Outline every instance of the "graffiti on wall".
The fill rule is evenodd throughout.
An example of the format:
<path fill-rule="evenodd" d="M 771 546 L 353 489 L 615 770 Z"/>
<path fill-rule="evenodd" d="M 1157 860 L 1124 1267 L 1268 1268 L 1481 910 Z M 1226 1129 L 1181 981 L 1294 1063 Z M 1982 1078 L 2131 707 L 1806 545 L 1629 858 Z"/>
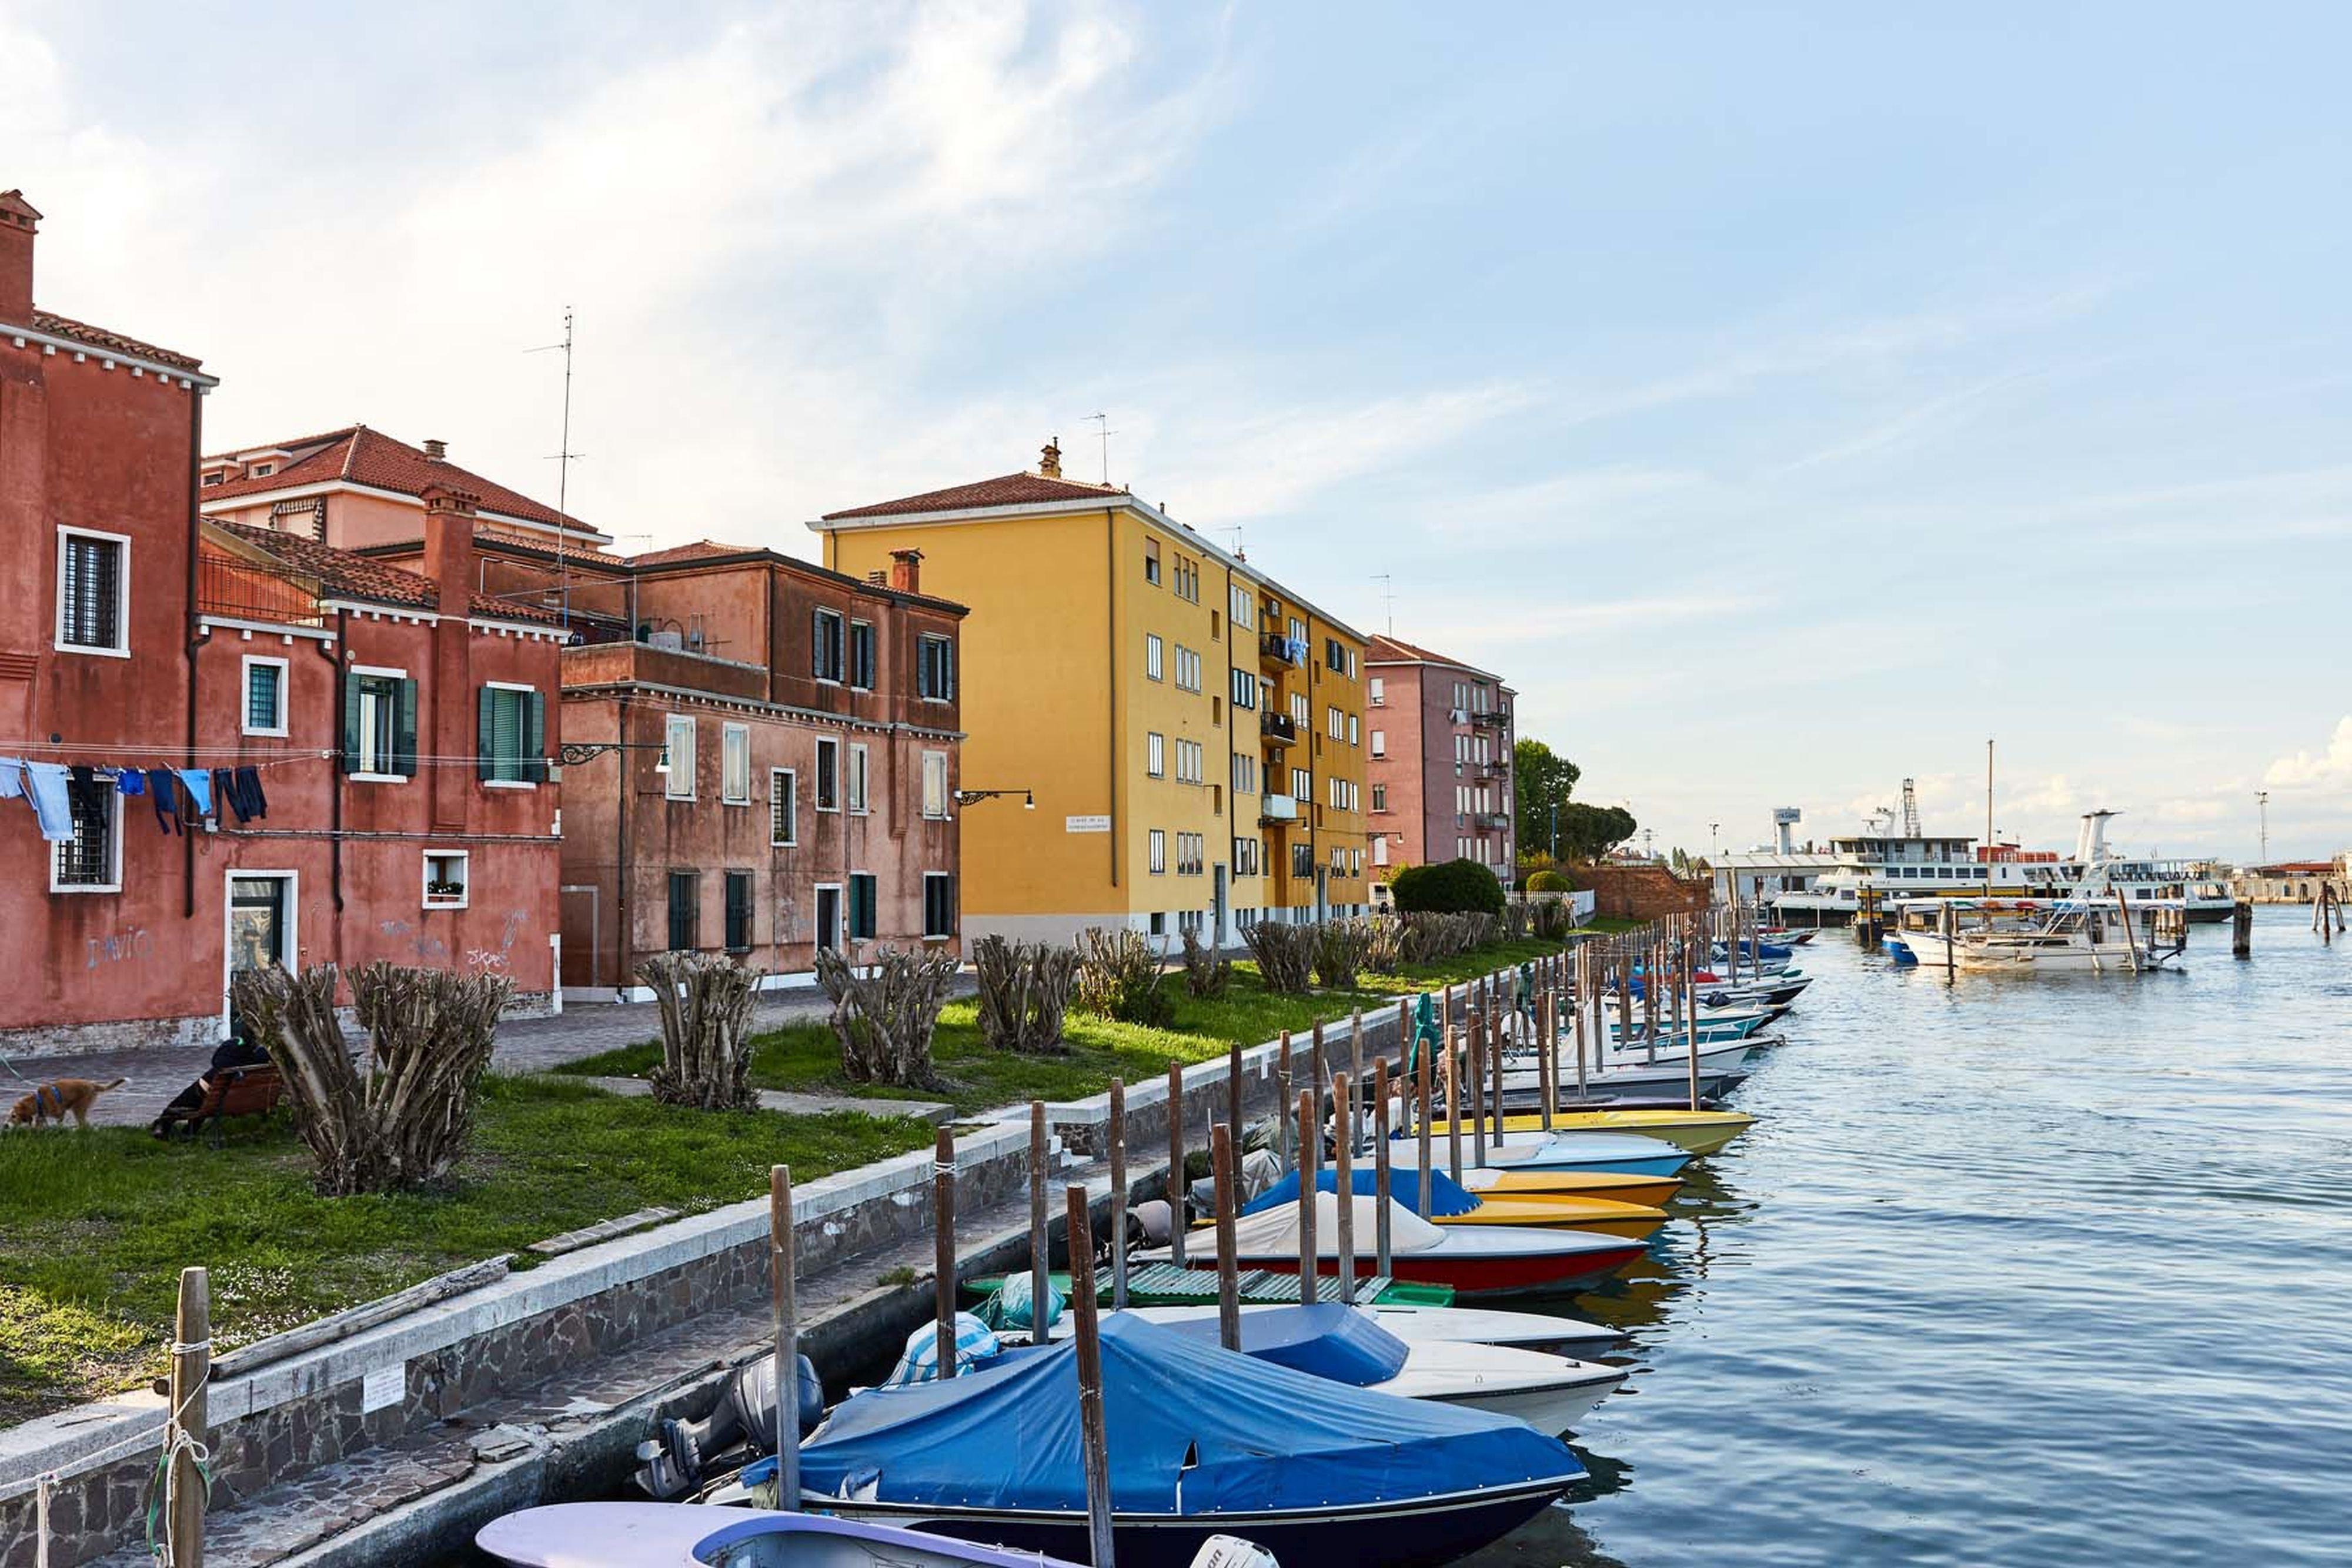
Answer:
<path fill-rule="evenodd" d="M 152 956 L 152 943 L 147 930 L 142 927 L 130 927 L 105 936 L 87 938 L 88 955 L 86 967 L 95 969 L 102 964 L 113 964 L 131 960 L 142 962 Z"/>

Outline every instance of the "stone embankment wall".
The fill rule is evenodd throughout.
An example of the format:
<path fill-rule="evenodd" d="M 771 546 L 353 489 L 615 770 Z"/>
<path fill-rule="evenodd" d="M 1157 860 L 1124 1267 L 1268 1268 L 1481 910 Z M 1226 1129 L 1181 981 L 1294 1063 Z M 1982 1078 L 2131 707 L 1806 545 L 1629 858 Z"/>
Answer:
<path fill-rule="evenodd" d="M 1670 915 L 1700 913 L 1711 905 L 1711 885 L 1706 879 L 1685 880 L 1658 866 L 1580 867 L 1573 873 L 1578 883 L 1594 892 L 1596 915 L 1644 921 L 1659 920 Z"/>

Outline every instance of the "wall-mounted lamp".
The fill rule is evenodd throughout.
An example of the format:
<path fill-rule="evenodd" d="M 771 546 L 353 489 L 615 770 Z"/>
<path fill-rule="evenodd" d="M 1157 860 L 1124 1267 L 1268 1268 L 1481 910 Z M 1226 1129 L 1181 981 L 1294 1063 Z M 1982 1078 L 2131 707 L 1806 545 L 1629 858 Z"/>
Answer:
<path fill-rule="evenodd" d="M 988 800 L 1018 795 L 1022 797 L 1024 810 L 1034 810 L 1034 791 L 1027 789 L 960 789 L 954 792 L 954 802 L 960 807 Z"/>

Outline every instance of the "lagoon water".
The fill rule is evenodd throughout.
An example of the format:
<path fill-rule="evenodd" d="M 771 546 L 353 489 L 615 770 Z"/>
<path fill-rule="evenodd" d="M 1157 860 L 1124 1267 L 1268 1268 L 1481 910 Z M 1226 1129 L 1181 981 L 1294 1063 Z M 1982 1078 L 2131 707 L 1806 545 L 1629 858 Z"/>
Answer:
<path fill-rule="evenodd" d="M 2231 960 L 2226 925 L 2195 927 L 2182 973 L 2034 981 L 1900 969 L 1827 930 L 1796 961 L 1819 978 L 1786 1024 L 1789 1039 L 1735 1096 L 1766 1120 L 1733 1148 L 1702 1165 L 1649 1260 L 1611 1289 L 1557 1305 L 1631 1330 L 1631 1382 L 1588 1417 L 1574 1441 L 1595 1479 L 1565 1504 L 1466 1563 L 1502 1564 L 2088 1564 L 2352 1563 L 2352 936 L 2323 948 L 2305 911 L 2261 911 L 2252 961 Z"/>

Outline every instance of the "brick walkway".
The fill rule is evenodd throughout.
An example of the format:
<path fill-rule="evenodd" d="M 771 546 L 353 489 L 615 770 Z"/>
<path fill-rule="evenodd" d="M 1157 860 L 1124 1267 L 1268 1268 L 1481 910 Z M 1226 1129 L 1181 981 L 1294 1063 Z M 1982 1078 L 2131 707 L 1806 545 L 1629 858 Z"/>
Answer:
<path fill-rule="evenodd" d="M 68 1077 L 104 1082 L 121 1076 L 130 1082 L 99 1098 L 90 1119 L 100 1124 L 140 1125 L 152 1122 L 169 1101 L 206 1069 L 212 1052 L 209 1049 L 131 1051 L 41 1058 L 0 1065 L 0 1106 L 11 1105 L 34 1084 Z M 657 1011 L 652 1003 L 571 1004 L 561 1017 L 512 1019 L 499 1024 L 492 1070 L 510 1073 L 541 1072 L 614 1049 L 654 1041 L 659 1035 Z M 831 1005 L 821 990 L 812 987 L 767 994 L 761 1002 L 754 1024 L 756 1030 L 823 1020 Z M 970 995 L 974 986 L 968 975 L 957 979 L 954 995 Z"/>

